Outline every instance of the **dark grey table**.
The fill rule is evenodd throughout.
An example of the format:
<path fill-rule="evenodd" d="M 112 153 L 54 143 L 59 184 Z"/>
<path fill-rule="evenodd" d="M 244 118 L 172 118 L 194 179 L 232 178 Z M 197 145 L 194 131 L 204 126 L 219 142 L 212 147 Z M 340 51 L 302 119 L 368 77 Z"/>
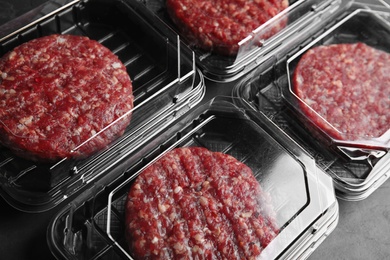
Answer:
<path fill-rule="evenodd" d="M 365 200 L 358 202 L 339 201 L 340 209 L 340 216 L 339 223 L 336 229 L 317 249 L 309 259 L 390 259 L 390 182 L 386 181 L 381 187 Z M 46 231 L 50 220 L 59 208 L 54 209 L 43 213 L 24 213 L 14 209 L 7 204 L 1 197 L 0 200 L 0 259 L 14 260 L 35 259 L 54 259 L 46 243 Z M 46 0 L 0 0 L 0 25 L 1 25 L 33 8 L 38 6 Z M 208 92 L 205 98 L 209 98 L 217 94 L 224 94 L 229 95 L 230 87 L 219 88 L 215 83 L 208 83 Z"/>

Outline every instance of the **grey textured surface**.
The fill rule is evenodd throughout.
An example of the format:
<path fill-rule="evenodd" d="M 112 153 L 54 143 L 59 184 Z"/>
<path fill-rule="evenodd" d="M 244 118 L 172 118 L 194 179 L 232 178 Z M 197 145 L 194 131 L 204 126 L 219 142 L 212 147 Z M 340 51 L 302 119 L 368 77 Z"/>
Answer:
<path fill-rule="evenodd" d="M 340 215 L 338 224 L 336 228 L 330 235 L 316 250 L 309 259 L 349 259 L 390 259 L 390 181 L 388 180 L 371 195 L 362 201 L 352 202 L 339 200 Z M 51 218 L 60 207 L 45 213 L 31 214 L 20 212 L 12 208 L 0 197 L 0 206 L 1 210 L 0 219 L 0 259 L 17 259 L 21 260 L 26 259 L 53 259 L 46 242 L 46 230 Z M 30 9 L 39 6 L 45 0 L 0 0 L 0 25 L 15 17 L 20 15 Z M 220 89 L 209 87 L 208 94 L 210 96 L 225 94 L 229 94 L 229 88 Z"/>
<path fill-rule="evenodd" d="M 382 186 L 377 189 L 374 193 L 364 200 L 356 202 L 345 201 L 339 200 L 340 215 L 338 226 L 330 235 L 317 249 L 309 259 L 389 259 L 390 253 L 390 182 L 386 181 Z"/>

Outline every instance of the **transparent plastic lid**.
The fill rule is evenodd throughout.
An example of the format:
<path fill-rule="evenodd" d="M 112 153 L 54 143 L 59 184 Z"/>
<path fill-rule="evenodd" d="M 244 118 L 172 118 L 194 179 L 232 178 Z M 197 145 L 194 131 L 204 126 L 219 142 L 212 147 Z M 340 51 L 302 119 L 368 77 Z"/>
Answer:
<path fill-rule="evenodd" d="M 207 154 L 217 153 L 220 158 L 232 158 L 250 168 L 252 177 L 262 190 L 261 196 L 252 197 L 248 195 L 247 202 L 253 199 L 268 202 L 261 207 L 271 214 L 277 235 L 270 236 L 271 240 L 259 256 L 268 259 L 274 259 L 282 256 L 287 251 L 293 255 L 297 251 L 302 252 L 309 248 L 314 242 L 308 238 L 312 236 L 312 224 L 318 221 L 318 234 L 334 226 L 338 215 L 337 208 L 333 208 L 336 202 L 331 178 L 318 169 L 311 158 L 306 155 L 295 143 L 281 132 L 269 121 L 235 105 L 230 98 L 218 97 L 187 115 L 164 130 L 162 134 L 146 145 L 134 157 L 129 157 L 126 163 L 118 167 L 123 173 L 120 177 L 110 182 L 102 180 L 81 196 L 77 198 L 54 217 L 49 230 L 49 244 L 53 253 L 59 258 L 74 259 L 83 254 L 92 259 L 110 257 L 121 259 L 132 259 L 135 255 L 133 250 L 129 248 L 129 243 L 134 242 L 142 245 L 141 241 L 126 240 L 126 219 L 134 217 L 147 218 L 149 209 L 145 208 L 134 215 L 127 213 L 130 188 L 137 194 L 142 194 L 141 182 L 150 184 L 168 180 L 163 178 L 163 173 L 156 175 L 157 179 L 143 178 L 146 170 L 165 160 L 179 149 L 182 157 L 191 149 L 206 149 Z M 185 203 L 182 201 L 167 205 L 160 203 L 156 210 L 160 212 L 171 212 L 173 205 Z M 225 181 L 221 178 L 214 179 L 210 177 L 206 182 L 212 185 L 219 183 L 216 187 L 223 189 Z M 243 222 L 245 217 L 250 218 L 251 214 L 245 210 L 240 213 Z M 236 190 L 242 189 L 243 194 L 248 194 L 248 189 L 243 185 Z M 171 190 L 179 192 L 187 188 L 182 187 Z M 203 197 L 200 201 L 211 203 L 211 201 Z M 144 243 L 156 242 L 157 237 Z M 238 172 L 237 179 L 245 178 Z M 175 166 L 165 166 L 169 169 L 175 169 Z M 161 197 L 155 192 L 155 200 Z M 223 191 L 217 198 L 222 199 Z M 191 216 L 199 210 L 191 211 Z M 87 217 L 83 212 L 91 212 Z M 234 191 L 229 196 L 238 194 Z M 141 202 L 149 201 L 146 197 Z M 236 211 L 229 211 L 233 216 Z M 87 248 L 84 243 L 91 243 Z M 147 205 L 155 205 L 153 201 Z M 193 195 L 187 194 L 186 199 Z M 162 186 L 166 191 L 168 186 Z M 252 237 L 255 233 L 247 234 Z M 323 214 L 329 211 L 329 215 Z M 204 214 L 208 214 L 207 209 Z"/>
<path fill-rule="evenodd" d="M 386 22 L 389 18 L 389 14 L 361 9 L 353 12 L 332 27 L 303 48 L 293 56 L 287 60 L 287 71 L 290 94 L 296 99 L 296 107 L 308 121 L 312 122 L 315 128 L 325 133 L 331 140 L 339 145 L 352 146 L 378 147 L 387 149 L 390 145 L 390 131 L 389 127 L 390 117 L 387 112 L 390 107 L 390 89 L 388 88 L 389 74 L 386 70 L 388 66 L 387 62 L 390 56 L 386 34 L 389 29 Z"/>
<path fill-rule="evenodd" d="M 132 6 L 122 1 L 93 1 L 78 1 L 28 25 L 21 30 L 16 30 L 2 39 L 1 50 L 4 55 L 24 43 L 39 37 L 50 37 L 57 34 L 61 40 L 65 35 L 86 36 L 90 39 L 95 40 L 116 55 L 125 67 L 123 74 L 128 73 L 131 80 L 132 92 L 115 95 L 115 89 L 109 92 L 96 90 L 101 100 L 117 97 L 110 101 L 110 109 L 98 108 L 95 114 L 79 113 L 83 108 L 97 106 L 97 99 L 92 98 L 89 102 L 83 102 L 84 91 L 75 89 L 67 97 L 69 102 L 60 105 L 64 105 L 62 112 L 54 109 L 52 114 L 42 111 L 42 128 L 50 133 L 50 137 L 42 135 L 33 135 L 26 131 L 21 134 L 12 129 L 10 125 L 21 128 L 34 122 L 35 116 L 18 115 L 17 122 L 12 124 L 2 118 L 3 127 L 8 133 L 8 139 L 2 140 L 6 145 L 11 137 L 27 147 L 39 142 L 39 157 L 35 158 L 21 146 L 12 151 L 3 146 L 0 153 L 1 162 L 0 172 L 2 179 L 2 195 L 14 206 L 21 210 L 32 211 L 46 210 L 66 199 L 127 155 L 159 131 L 150 132 L 156 126 L 158 130 L 163 125 L 198 103 L 204 95 L 204 87 L 203 76 L 196 69 L 192 51 L 181 44 L 179 37 L 167 36 L 175 33 L 169 30 L 161 31 L 153 27 L 153 17 L 143 15 Z M 64 148 L 65 138 L 61 139 L 60 133 L 70 133 L 73 144 Z M 51 153 L 46 146 L 62 148 L 65 154 Z M 61 97 L 64 93 L 59 91 L 46 93 L 53 99 Z M 31 94 L 27 98 L 33 107 L 40 111 L 39 102 L 30 102 L 34 98 Z M 64 123 L 70 120 L 76 121 L 79 127 L 68 126 Z M 86 138 L 82 139 L 77 135 L 86 129 L 89 134 Z M 71 108 L 68 103 L 82 103 L 81 106 Z M 116 63 L 107 63 L 114 69 L 121 65 Z M 96 126 L 96 119 L 106 122 Z M 100 75 L 94 75 L 93 80 L 99 80 Z M 115 84 L 118 76 L 110 78 Z M 118 102 L 123 98 L 130 102 Z M 39 132 L 32 127 L 29 131 Z M 4 81 L 8 76 L 3 73 Z M 50 160 L 42 160 L 42 156 Z M 154 24 L 159 24 L 157 19 Z"/>
<path fill-rule="evenodd" d="M 0 84 L 1 106 L 0 121 L 1 143 L 18 155 L 30 160 L 55 162 L 66 157 L 79 159 L 87 157 L 104 148 L 123 134 L 130 122 L 134 99 L 132 83 L 125 66 L 113 52 L 103 45 L 87 37 L 68 34 L 53 34 L 39 37 L 21 44 L 8 52 L 0 58 L 0 67 L 1 75 Z"/>
<path fill-rule="evenodd" d="M 13 7 L 11 3 L 2 3 L 2 16 L 0 19 L 1 23 L 0 28 L 0 39 L 9 35 L 17 30 L 22 30 L 23 27 L 48 15 L 53 12 L 56 12 L 60 9 L 65 9 L 70 6 L 80 1 L 81 0 L 39 0 L 33 1 L 24 5 L 18 5 L 17 12 Z"/>
<path fill-rule="evenodd" d="M 262 60 L 267 53 L 271 52 L 288 37 L 292 31 L 308 26 L 312 15 L 321 12 L 325 15 L 325 10 L 337 7 L 341 1 L 264 1 L 258 2 L 254 1 L 199 1 L 195 4 L 190 1 L 167 1 L 165 5 L 162 1 L 149 0 L 147 1 L 140 1 L 165 22 L 170 27 L 177 31 L 188 45 L 195 51 L 198 64 L 206 77 L 216 81 L 231 81 L 246 73 Z"/>
<path fill-rule="evenodd" d="M 303 55 L 318 50 L 326 52 L 334 52 L 318 60 L 318 66 L 314 64 L 315 60 L 309 55 L 308 65 L 323 67 L 329 76 L 319 77 L 318 84 L 307 85 L 307 90 L 315 89 L 319 90 L 317 98 L 327 102 L 334 97 L 326 98 L 329 93 L 321 84 L 340 72 L 341 62 L 336 62 L 331 66 L 325 66 L 323 61 L 331 56 L 331 61 L 337 61 L 336 57 L 341 57 L 343 48 L 358 50 L 363 46 L 363 50 L 366 54 L 374 51 L 381 56 L 388 50 L 387 37 L 389 12 L 387 8 L 350 2 L 345 4 L 330 16 L 319 16 L 311 26 L 292 35 L 285 44 L 278 49 L 275 54 L 235 86 L 232 94 L 241 98 L 244 102 L 255 110 L 264 114 L 310 153 L 319 167 L 328 173 L 335 181 L 338 196 L 348 200 L 360 200 L 365 198 L 377 189 L 388 177 L 387 172 L 390 166 L 386 123 L 382 125 L 381 137 L 369 137 L 358 134 L 341 134 L 335 124 L 331 124 L 311 106 L 317 101 L 309 99 L 305 103 L 295 92 L 294 82 L 299 84 L 303 82 L 300 78 L 303 73 L 308 72 L 305 77 L 313 76 L 313 68 L 299 69 L 296 77 L 295 70 Z M 355 91 L 346 91 L 342 89 L 332 92 L 343 100 L 349 99 L 346 105 L 358 107 L 348 114 L 343 108 L 332 103 L 327 108 L 320 110 L 326 113 L 339 112 L 344 125 L 362 125 L 368 119 L 364 117 L 363 104 L 369 102 L 371 92 L 383 97 L 371 107 L 380 109 L 389 104 L 389 99 L 385 97 L 388 92 L 388 88 L 380 85 L 373 85 L 366 89 L 368 94 L 356 98 L 357 102 L 350 99 L 360 91 L 359 81 L 352 87 Z M 347 69 L 353 69 L 355 74 L 350 74 L 349 79 L 358 79 L 367 71 L 360 71 L 366 65 L 362 62 L 354 63 L 353 59 L 345 59 L 350 63 Z M 386 78 L 385 68 L 381 68 L 378 72 Z M 384 113 L 379 117 L 387 121 L 389 116 Z M 332 84 L 341 86 L 340 82 L 334 80 Z M 348 79 L 348 73 L 343 73 L 344 77 Z M 374 119 L 372 126 L 378 125 Z M 378 116 L 379 112 L 373 115 Z"/>

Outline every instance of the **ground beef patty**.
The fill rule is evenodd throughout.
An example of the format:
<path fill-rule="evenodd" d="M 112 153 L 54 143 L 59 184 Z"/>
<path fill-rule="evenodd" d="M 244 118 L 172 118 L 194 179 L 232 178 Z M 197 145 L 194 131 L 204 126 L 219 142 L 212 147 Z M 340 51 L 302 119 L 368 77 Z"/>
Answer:
<path fill-rule="evenodd" d="M 373 48 L 362 43 L 354 44 L 338 44 L 316 47 L 306 52 L 299 61 L 294 73 L 292 82 L 293 90 L 308 106 L 302 105 L 302 111 L 319 127 L 332 137 L 341 140 L 369 139 L 373 137 L 381 137 L 390 127 L 390 54 Z M 329 122 L 329 125 L 325 121 Z"/>
<path fill-rule="evenodd" d="M 255 29 L 266 22 L 289 6 L 288 0 L 190 0 L 167 0 L 166 3 L 168 13 L 173 21 L 179 28 L 181 33 L 188 38 L 190 42 L 205 50 L 225 55 L 233 55 L 237 53 L 238 49 L 238 42 L 244 39 Z M 262 40 L 270 37 L 286 26 L 287 19 L 284 19 L 263 35 Z"/>
<path fill-rule="evenodd" d="M 113 140 L 122 134 L 130 121 L 130 115 L 120 120 L 77 150 L 71 151 L 133 108 L 132 84 L 125 67 L 118 58 L 108 49 L 97 42 L 84 37 L 68 35 L 52 35 L 32 40 L 17 47 L 5 55 L 0 60 L 0 140 L 3 145 L 9 147 L 18 154 L 29 159 L 40 160 L 54 160 L 66 157 L 82 157 L 90 154 L 104 147 Z"/>
<path fill-rule="evenodd" d="M 126 205 L 126 232 L 131 254 L 137 259 L 255 259 L 278 233 L 274 220 L 275 214 L 272 209 L 269 195 L 263 191 L 249 167 L 229 155 L 217 152 L 212 152 L 204 148 L 194 147 L 190 148 L 178 148 L 168 153 L 156 162 L 143 171 L 134 182 L 128 194 Z"/>

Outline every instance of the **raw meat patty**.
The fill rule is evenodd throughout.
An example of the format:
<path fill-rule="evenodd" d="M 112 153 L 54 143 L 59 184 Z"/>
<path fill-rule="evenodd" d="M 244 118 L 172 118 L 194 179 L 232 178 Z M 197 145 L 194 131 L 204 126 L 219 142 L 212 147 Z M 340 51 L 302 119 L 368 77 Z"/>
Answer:
<path fill-rule="evenodd" d="M 81 36 L 65 35 L 51 35 L 32 40 L 15 48 L 0 59 L 0 141 L 19 155 L 29 159 L 50 161 L 68 157 L 80 158 L 88 155 L 104 147 L 123 133 L 130 120 L 130 115 L 124 115 L 133 108 L 132 84 L 125 67 L 111 51 L 97 42 Z M 78 149 L 73 151 L 78 146 L 118 119 L 113 125 Z"/>
<path fill-rule="evenodd" d="M 277 234 L 278 230 L 274 222 L 275 214 L 272 209 L 269 195 L 263 191 L 249 167 L 229 155 L 217 152 L 212 152 L 204 148 L 194 147 L 190 148 L 178 148 L 166 154 L 156 162 L 143 171 L 134 182 L 128 194 L 126 205 L 126 232 L 130 251 L 136 259 L 255 259 Z"/>
<path fill-rule="evenodd" d="M 320 128 L 332 137 L 341 140 L 347 140 L 368 139 L 382 136 L 390 127 L 390 54 L 376 49 L 362 43 L 353 44 L 338 44 L 316 47 L 306 52 L 299 61 L 294 73 L 292 82 L 293 90 L 300 99 L 308 105 L 301 105 L 303 112 Z M 328 125 L 324 120 L 330 123 Z"/>
<path fill-rule="evenodd" d="M 237 53 L 238 49 L 238 42 L 247 37 L 252 31 L 272 18 L 283 10 L 287 8 L 289 4 L 287 0 L 190 0 L 167 0 L 166 3 L 168 13 L 173 21 L 179 28 L 181 33 L 188 38 L 191 43 L 205 50 L 225 55 L 233 55 Z M 281 21 L 262 36 L 262 40 L 267 39 L 285 27 L 288 19 L 282 19 Z"/>

